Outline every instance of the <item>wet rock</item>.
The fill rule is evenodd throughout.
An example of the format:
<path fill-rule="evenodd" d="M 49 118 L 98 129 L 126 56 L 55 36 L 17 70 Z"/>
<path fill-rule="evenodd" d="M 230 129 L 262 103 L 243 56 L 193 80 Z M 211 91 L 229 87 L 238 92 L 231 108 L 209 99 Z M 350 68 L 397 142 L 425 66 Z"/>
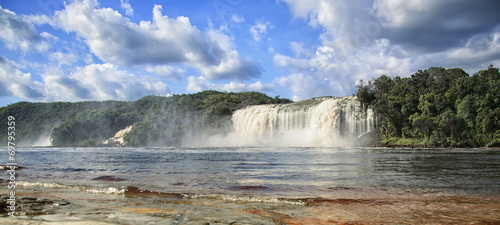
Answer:
<path fill-rule="evenodd" d="M 116 182 L 127 181 L 127 179 L 119 178 L 120 177 L 108 176 L 100 176 L 91 180 L 100 181 L 109 181 Z"/>
<path fill-rule="evenodd" d="M 24 167 L 19 166 L 5 165 L 0 165 L 0 170 L 9 170 L 13 169 L 16 170 L 20 170 L 24 168 Z"/>
<path fill-rule="evenodd" d="M 60 199 L 52 199 L 32 197 L 17 197 L 15 201 L 16 213 L 18 215 L 28 216 L 47 215 L 54 214 L 57 206 L 62 206 L 70 204 L 68 201 Z M 4 196 L 0 198 L 0 213 L 7 213 L 6 209 L 8 202 L 9 196 Z"/>
<path fill-rule="evenodd" d="M 167 197 L 173 199 L 183 199 L 184 195 L 176 193 L 158 192 L 145 189 L 131 186 L 126 187 L 125 196 L 128 197 L 156 197 L 154 198 L 163 197 Z"/>

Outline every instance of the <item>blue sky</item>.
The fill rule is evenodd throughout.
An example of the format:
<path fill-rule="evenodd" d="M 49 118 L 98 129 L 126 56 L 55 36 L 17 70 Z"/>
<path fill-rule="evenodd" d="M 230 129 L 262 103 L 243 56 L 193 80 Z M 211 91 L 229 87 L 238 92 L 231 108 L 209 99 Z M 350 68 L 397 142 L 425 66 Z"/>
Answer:
<path fill-rule="evenodd" d="M 498 68 L 500 63 L 500 2 L 493 0 L 470 1 L 466 0 L 427 1 L 423 0 L 355 0 L 351 1 L 331 0 L 222 0 L 188 1 L 83 0 L 77 1 L 47 0 L 0 0 L 0 107 L 19 101 L 46 102 L 55 101 L 118 100 L 135 100 L 147 95 L 166 96 L 212 89 L 231 92 L 246 91 L 260 91 L 272 96 L 278 95 L 296 100 L 320 96 L 343 96 L 355 93 L 355 84 L 361 79 L 368 80 L 384 74 L 391 76 L 408 76 L 418 70 L 436 66 L 448 68 L 461 67 L 471 74 L 492 64 Z"/>

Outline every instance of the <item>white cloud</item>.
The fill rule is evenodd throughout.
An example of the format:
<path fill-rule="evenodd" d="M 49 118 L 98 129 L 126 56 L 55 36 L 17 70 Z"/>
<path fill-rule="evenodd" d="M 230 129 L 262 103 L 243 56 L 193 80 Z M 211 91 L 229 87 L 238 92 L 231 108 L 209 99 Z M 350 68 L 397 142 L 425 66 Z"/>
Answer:
<path fill-rule="evenodd" d="M 45 86 L 44 87 L 47 91 L 46 101 L 70 101 L 93 100 L 94 94 L 80 81 L 73 76 L 67 76 L 61 71 L 55 68 L 48 68 L 46 72 L 42 75 Z"/>
<path fill-rule="evenodd" d="M 15 96 L 26 99 L 35 100 L 42 100 L 45 96 L 43 85 L 39 82 L 31 80 L 31 73 L 24 73 L 17 68 L 16 65 L 2 56 L 0 56 L 0 96 Z"/>
<path fill-rule="evenodd" d="M 288 56 L 282 55 L 278 53 L 279 54 L 275 54 L 273 58 L 274 64 L 278 66 L 287 68 L 291 70 L 305 70 L 312 69 L 313 66 L 311 61 L 309 59 L 303 58 L 293 58 Z"/>
<path fill-rule="evenodd" d="M 244 80 L 257 77 L 261 74 L 262 69 L 258 64 L 251 59 L 240 56 L 238 52 L 234 50 L 234 45 L 231 38 L 219 30 L 210 29 L 206 33 L 206 37 L 209 42 L 218 46 L 221 51 L 221 59 L 219 63 L 211 65 L 195 64 L 195 67 L 199 68 L 200 72 L 206 76 L 210 80 L 226 79 L 231 80 Z"/>
<path fill-rule="evenodd" d="M 268 46 L 268 52 L 272 54 L 275 54 L 276 51 L 275 51 L 274 47 L 270 46 L 269 48 Z"/>
<path fill-rule="evenodd" d="M 52 17 L 46 16 L 48 15 L 42 15 L 38 14 L 36 15 L 24 15 L 23 18 L 24 18 L 28 21 L 35 25 L 50 24 L 51 24 L 54 22 Z"/>
<path fill-rule="evenodd" d="M 373 8 L 377 16 L 383 20 L 384 25 L 392 27 L 401 27 L 422 21 L 421 18 L 417 20 L 415 17 L 420 17 L 422 13 L 426 13 L 432 11 L 433 8 L 438 8 L 446 1 L 433 1 L 411 0 L 406 1 L 388 0 L 376 0 L 373 5 Z"/>
<path fill-rule="evenodd" d="M 319 4 L 320 0 L 311 0 L 307 1 L 301 0 L 280 0 L 285 2 L 289 5 L 290 9 L 295 17 L 299 17 L 308 20 L 310 25 L 315 26 L 316 26 L 318 22 L 317 19 L 316 6 Z"/>
<path fill-rule="evenodd" d="M 171 92 L 169 87 L 164 83 L 150 76 L 138 76 L 119 69 L 116 65 L 107 63 L 103 64 L 93 64 L 78 68 L 75 72 L 69 75 L 65 75 L 57 70 L 48 71 L 42 76 L 45 84 L 45 88 L 47 92 L 47 100 L 51 101 L 56 100 L 72 101 L 85 100 L 135 100 L 146 95 L 155 95 L 166 96 Z"/>
<path fill-rule="evenodd" d="M 188 84 L 186 88 L 187 92 L 199 92 L 205 90 L 215 90 L 232 92 L 251 91 L 260 91 L 260 92 L 273 90 L 274 85 L 269 83 L 263 83 L 259 81 L 253 83 L 249 83 L 237 82 L 233 81 L 229 83 L 222 83 L 220 84 L 212 83 L 203 76 L 195 77 L 191 75 L 188 79 Z"/>
<path fill-rule="evenodd" d="M 303 19 L 312 27 L 320 27 L 323 31 L 319 38 L 321 44 L 314 49 L 308 49 L 296 42 L 289 43 L 294 57 L 278 53 L 274 55 L 274 65 L 288 69 L 290 74 L 277 79 L 279 86 L 288 87 L 294 94 L 294 99 L 303 99 L 323 94 L 340 96 L 355 93 L 354 84 L 361 79 L 366 80 L 385 74 L 392 76 L 407 76 L 419 69 L 425 69 L 432 66 L 461 67 L 468 71 L 472 68 L 479 69 L 499 61 L 500 54 L 499 43 L 500 34 L 498 21 L 500 16 L 492 7 L 500 5 L 497 1 L 488 1 L 488 4 L 478 4 L 467 0 L 423 1 L 411 0 L 402 2 L 394 0 L 360 0 L 356 1 L 326 0 L 284 0 L 295 17 Z"/>
<path fill-rule="evenodd" d="M 272 26 L 270 22 L 265 22 L 260 20 L 256 20 L 258 21 L 255 21 L 255 25 L 251 27 L 249 31 L 255 41 L 261 41 L 264 35 L 265 36 L 267 34 L 267 30 L 271 28 L 272 28 Z"/>
<path fill-rule="evenodd" d="M 244 22 L 244 17 L 242 15 L 232 14 L 231 19 L 231 21 L 235 23 L 239 23 Z"/>
<path fill-rule="evenodd" d="M 91 51 L 103 60 L 112 63 L 122 65 L 130 65 L 154 62 L 182 61 L 186 58 L 182 53 L 181 46 L 176 47 L 175 39 L 166 35 L 161 39 L 162 34 L 154 34 L 154 25 L 148 22 L 144 22 L 141 26 L 132 23 L 131 21 L 112 9 L 96 8 L 98 3 L 90 0 L 88 1 L 76 1 L 68 4 L 64 10 L 56 12 L 57 24 L 65 30 L 69 32 L 76 32 L 77 35 L 84 38 Z M 171 20 L 173 26 L 183 26 L 185 18 L 178 18 L 178 20 Z M 162 17 L 157 15 L 159 10 L 155 6 L 155 18 Z M 188 29 L 181 34 L 189 33 Z M 157 33 L 161 33 L 160 29 Z"/>
<path fill-rule="evenodd" d="M 300 56 L 307 57 L 311 57 L 312 55 L 311 51 L 308 49 L 304 48 L 302 43 L 295 42 L 291 42 L 290 45 L 291 50 L 294 52 L 296 58 L 297 57 L 302 57 Z"/>
<path fill-rule="evenodd" d="M 78 61 L 78 56 L 74 54 L 70 53 L 65 53 L 58 51 L 54 52 L 51 52 L 49 55 L 49 59 L 54 62 L 55 62 L 60 66 L 65 64 L 70 66 L 74 64 L 74 63 Z"/>
<path fill-rule="evenodd" d="M 185 69 L 181 68 L 175 68 L 171 66 L 166 65 L 163 65 L 159 66 L 147 66 L 145 70 L 150 73 L 153 74 L 157 75 L 162 78 L 174 81 L 179 81 L 183 78 L 186 71 Z"/>
<path fill-rule="evenodd" d="M 17 16 L 14 12 L 4 9 L 0 7 L 0 38 L 3 39 L 6 44 L 7 48 L 14 50 L 19 49 L 23 51 L 35 50 L 40 51 L 46 51 L 50 48 L 50 44 L 44 39 L 50 35 L 47 33 L 43 33 L 43 35 L 38 34 L 35 28 L 28 18 Z"/>
<path fill-rule="evenodd" d="M 132 8 L 130 3 L 129 0 L 120 0 L 120 7 L 124 10 L 125 10 L 126 15 L 131 16 L 135 13 L 134 12 L 133 8 Z"/>
<path fill-rule="evenodd" d="M 46 71 L 42 75 L 43 83 L 33 80 L 30 73 L 24 73 L 12 62 L 3 57 L 0 57 L 0 97 L 5 96 L 14 96 L 28 100 L 45 101 L 70 101 L 93 100 L 135 100 L 146 95 L 155 95 L 166 96 L 171 93 L 170 89 L 166 84 L 151 76 L 138 76 L 119 69 L 117 66 L 110 64 L 93 64 L 76 68 L 75 72 L 68 75 L 54 67 L 47 67 Z"/>
<path fill-rule="evenodd" d="M 297 101 L 307 99 L 312 97 L 327 96 L 332 95 L 333 91 L 330 91 L 333 87 L 326 79 L 315 76 L 315 74 L 293 73 L 287 76 L 277 78 L 277 82 L 280 86 L 287 87 L 293 92 L 292 100 Z"/>
<path fill-rule="evenodd" d="M 364 6 L 369 5 L 370 0 L 358 0 L 354 2 L 350 1 L 336 0 L 315 0 L 311 1 L 297 0 L 284 0 L 289 5 L 292 12 L 295 17 L 301 18 L 306 20 L 311 27 L 320 27 L 324 28 L 324 32 L 320 38 L 323 42 L 323 44 L 327 44 L 335 48 L 337 53 L 346 55 L 357 49 L 358 45 L 363 45 L 366 43 L 361 43 L 358 39 L 363 34 L 365 22 L 372 18 Z"/>
<path fill-rule="evenodd" d="M 301 100 L 313 97 L 327 95 L 340 96 L 349 95 L 355 91 L 355 83 L 361 79 L 366 80 L 377 77 L 383 74 L 396 75 L 404 76 L 410 74 L 410 58 L 406 57 L 397 58 L 393 55 L 402 55 L 406 54 L 401 49 L 391 46 L 388 40 L 378 40 L 375 46 L 365 47 L 359 50 L 359 54 L 354 54 L 341 57 L 337 56 L 333 47 L 327 46 L 319 46 L 311 58 L 294 58 L 278 54 L 274 55 L 274 61 L 275 65 L 288 69 L 290 74 L 277 79 L 279 85 L 283 87 L 288 88 L 292 91 L 294 100 Z"/>
<path fill-rule="evenodd" d="M 180 63 L 194 67 L 206 75 L 208 79 L 214 80 L 223 79 L 232 79 L 243 80 L 260 76 L 261 70 L 255 61 L 240 57 L 237 51 L 233 48 L 229 37 L 218 30 L 209 29 L 204 33 L 191 24 L 189 18 L 181 16 L 170 18 L 162 14 L 162 8 L 159 4 L 153 7 L 153 21 L 142 21 L 137 25 L 114 10 L 107 8 L 98 8 L 98 3 L 94 0 L 74 1 L 67 5 L 64 10 L 56 12 L 57 25 L 69 32 L 74 32 L 85 40 L 91 51 L 103 61 L 123 66 Z"/>

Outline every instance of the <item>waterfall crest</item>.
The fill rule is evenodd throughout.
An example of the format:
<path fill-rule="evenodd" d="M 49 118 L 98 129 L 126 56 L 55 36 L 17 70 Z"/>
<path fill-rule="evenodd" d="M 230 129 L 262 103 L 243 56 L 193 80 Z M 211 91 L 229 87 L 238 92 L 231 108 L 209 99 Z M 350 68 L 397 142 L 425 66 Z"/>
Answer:
<path fill-rule="evenodd" d="M 339 98 L 327 97 L 316 98 L 289 104 L 257 105 L 238 110 L 233 114 L 232 118 L 234 131 L 232 137 L 242 141 L 243 145 L 299 146 L 352 146 L 358 137 L 375 129 L 376 122 L 372 108 L 368 108 L 366 112 L 362 109 L 361 105 L 354 96 L 348 96 Z"/>

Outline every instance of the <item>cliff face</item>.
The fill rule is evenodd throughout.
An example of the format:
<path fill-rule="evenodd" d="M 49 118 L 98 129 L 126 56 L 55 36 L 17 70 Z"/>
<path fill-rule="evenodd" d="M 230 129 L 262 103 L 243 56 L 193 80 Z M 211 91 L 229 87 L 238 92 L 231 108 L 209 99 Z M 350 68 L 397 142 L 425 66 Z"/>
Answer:
<path fill-rule="evenodd" d="M 133 126 L 127 126 L 127 127 L 123 129 L 118 131 L 115 135 L 115 136 L 104 141 L 103 142 L 102 144 L 104 145 L 113 146 L 125 146 L 126 144 L 125 140 L 124 142 L 124 137 L 131 131 Z"/>

